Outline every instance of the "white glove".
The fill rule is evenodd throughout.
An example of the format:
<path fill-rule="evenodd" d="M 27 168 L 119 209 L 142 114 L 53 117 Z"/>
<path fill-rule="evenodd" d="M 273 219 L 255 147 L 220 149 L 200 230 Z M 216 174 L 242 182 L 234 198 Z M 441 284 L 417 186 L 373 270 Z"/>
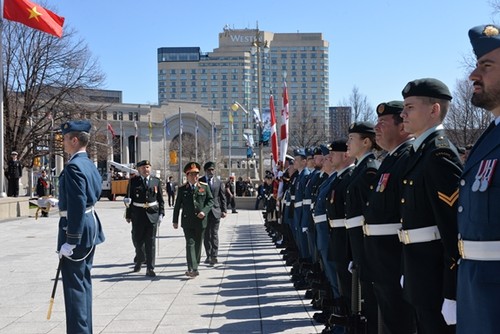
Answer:
<path fill-rule="evenodd" d="M 302 231 L 303 233 L 307 233 L 308 231 L 308 227 L 302 227 Z"/>
<path fill-rule="evenodd" d="M 66 243 L 64 243 L 61 247 L 59 251 L 59 258 L 62 258 L 62 256 L 68 257 L 69 258 L 73 253 L 73 249 L 77 246 Z"/>
<path fill-rule="evenodd" d="M 132 199 L 131 201 L 131 198 L 127 197 L 123 199 L 124 204 L 128 207 L 131 203 Z"/>
<path fill-rule="evenodd" d="M 400 284 L 403 289 L 404 287 L 404 275 L 402 275 L 400 279 Z"/>
<path fill-rule="evenodd" d="M 455 325 L 457 321 L 456 318 L 456 309 L 457 311 L 456 300 L 444 299 L 441 312 L 447 325 Z"/>
<path fill-rule="evenodd" d="M 157 221 L 158 225 L 161 224 L 162 221 L 164 217 L 164 215 L 160 214 L 159 216 L 158 223 Z"/>
<path fill-rule="evenodd" d="M 348 270 L 352 275 L 353 269 L 353 261 L 350 261 L 348 265 Z"/>

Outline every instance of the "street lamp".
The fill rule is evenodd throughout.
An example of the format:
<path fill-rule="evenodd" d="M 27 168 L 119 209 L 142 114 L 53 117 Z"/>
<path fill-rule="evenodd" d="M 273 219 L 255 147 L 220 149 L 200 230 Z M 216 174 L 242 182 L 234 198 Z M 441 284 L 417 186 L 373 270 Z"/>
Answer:
<path fill-rule="evenodd" d="M 243 135 L 246 140 L 248 144 L 248 146 L 252 147 L 252 153 L 253 151 L 253 132 L 251 128 L 249 126 L 249 112 L 237 101 L 233 101 L 233 103 L 231 106 L 231 110 L 235 111 L 235 112 L 240 109 L 246 114 L 246 126 L 244 130 L 243 131 Z M 247 168 L 247 177 L 249 177 L 249 157 L 247 153 L 246 170 Z"/>
<path fill-rule="evenodd" d="M 257 65 L 257 81 L 258 103 L 258 109 L 260 114 L 262 113 L 262 103 L 261 80 L 261 54 L 262 50 L 266 55 L 269 51 L 268 42 L 260 40 L 260 31 L 257 27 L 256 31 L 256 35 L 254 40 L 250 51 L 252 55 L 256 55 Z M 259 123 L 259 175 L 261 182 L 264 178 L 263 161 L 263 144 L 262 139 L 263 125 L 261 121 Z M 260 115 L 259 116 L 262 121 L 262 116 Z"/>

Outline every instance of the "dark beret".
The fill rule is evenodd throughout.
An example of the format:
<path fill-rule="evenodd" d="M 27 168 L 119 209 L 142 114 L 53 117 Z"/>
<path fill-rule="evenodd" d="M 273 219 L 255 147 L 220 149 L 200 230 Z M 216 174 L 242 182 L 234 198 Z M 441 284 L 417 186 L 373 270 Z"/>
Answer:
<path fill-rule="evenodd" d="M 141 160 L 143 161 L 139 161 L 136 165 L 136 167 L 139 167 L 147 165 L 151 166 L 151 164 L 149 160 Z"/>
<path fill-rule="evenodd" d="M 488 24 L 490 25 L 483 25 L 474 27 L 470 29 L 468 34 L 475 54 L 478 59 L 495 49 L 500 47 L 500 32 L 498 27 L 494 25 Z"/>
<path fill-rule="evenodd" d="M 339 152 L 347 152 L 347 140 L 345 139 L 339 139 L 332 141 L 332 143 L 330 145 L 332 151 Z"/>
<path fill-rule="evenodd" d="M 323 155 L 323 153 L 321 147 L 315 147 L 314 150 L 313 155 Z"/>
<path fill-rule="evenodd" d="M 69 121 L 61 125 L 61 130 L 63 135 L 64 135 L 70 132 L 85 132 L 90 133 L 91 125 L 91 123 L 87 120 L 77 120 L 73 121 Z"/>
<path fill-rule="evenodd" d="M 293 151 L 294 156 L 300 156 L 304 158 L 306 158 L 307 157 L 306 152 L 304 148 L 298 148 Z"/>
<path fill-rule="evenodd" d="M 215 169 L 215 163 L 210 161 L 208 163 L 207 161 L 204 165 L 203 169 L 206 170 L 211 169 L 211 168 Z"/>
<path fill-rule="evenodd" d="M 411 96 L 415 96 L 435 98 L 451 101 L 452 97 L 448 88 L 442 81 L 432 78 L 424 78 L 411 81 L 406 85 L 402 92 L 403 97 L 406 98 Z"/>
<path fill-rule="evenodd" d="M 269 179 L 273 179 L 274 177 L 274 173 L 272 171 L 268 170 L 266 170 L 265 173 L 265 178 Z"/>
<path fill-rule="evenodd" d="M 325 156 L 329 154 L 331 150 L 331 146 L 328 144 L 321 144 L 320 147 L 321 152 L 323 156 Z"/>
<path fill-rule="evenodd" d="M 351 133 L 370 134 L 375 134 L 374 127 L 373 123 L 367 122 L 355 122 L 350 125 L 348 132 Z"/>
<path fill-rule="evenodd" d="M 394 114 L 398 115 L 402 112 L 404 108 L 404 104 L 403 101 L 391 101 L 384 103 L 380 103 L 377 107 L 376 111 L 378 116 L 390 115 L 394 115 Z"/>
<path fill-rule="evenodd" d="M 307 157 L 313 157 L 314 155 L 314 147 L 308 147 L 310 148 L 305 148 L 305 152 Z"/>
<path fill-rule="evenodd" d="M 201 168 L 200 164 L 196 162 L 190 162 L 186 164 L 184 168 L 184 173 L 188 173 L 195 172 L 199 173 L 199 172 Z"/>

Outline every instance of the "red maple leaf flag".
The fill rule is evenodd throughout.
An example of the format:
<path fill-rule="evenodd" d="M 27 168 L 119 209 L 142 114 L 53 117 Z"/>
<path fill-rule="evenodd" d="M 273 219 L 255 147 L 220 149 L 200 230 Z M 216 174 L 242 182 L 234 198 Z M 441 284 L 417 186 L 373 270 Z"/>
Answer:
<path fill-rule="evenodd" d="M 270 111 L 271 133 L 271 144 L 273 164 L 273 171 L 275 172 L 277 167 L 278 159 L 278 142 L 277 137 L 276 120 L 276 116 L 273 95 L 270 95 Z"/>
<path fill-rule="evenodd" d="M 107 123 L 107 128 L 110 132 L 111 133 L 113 138 L 115 138 L 116 135 L 115 132 L 110 123 Z"/>
<path fill-rule="evenodd" d="M 281 116 L 280 139 L 280 161 L 284 163 L 288 147 L 288 137 L 289 115 L 289 107 L 287 89 L 286 82 L 284 82 L 283 92 L 282 99 L 283 104 L 281 112 Z"/>
<path fill-rule="evenodd" d="M 28 0 L 4 0 L 4 18 L 9 20 L 18 22 L 35 29 L 48 33 L 57 37 L 62 37 L 63 31 L 64 17 L 61 17 L 39 5 Z"/>

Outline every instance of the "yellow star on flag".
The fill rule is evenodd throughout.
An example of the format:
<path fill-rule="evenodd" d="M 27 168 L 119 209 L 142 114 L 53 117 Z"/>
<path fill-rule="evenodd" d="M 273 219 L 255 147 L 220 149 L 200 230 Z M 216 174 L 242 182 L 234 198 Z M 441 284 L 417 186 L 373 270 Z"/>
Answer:
<path fill-rule="evenodd" d="M 43 15 L 37 11 L 37 7 L 35 5 L 33 8 L 29 9 L 28 10 L 30 14 L 29 19 L 33 19 L 33 18 L 37 20 L 38 22 L 38 16 L 39 16 Z"/>

